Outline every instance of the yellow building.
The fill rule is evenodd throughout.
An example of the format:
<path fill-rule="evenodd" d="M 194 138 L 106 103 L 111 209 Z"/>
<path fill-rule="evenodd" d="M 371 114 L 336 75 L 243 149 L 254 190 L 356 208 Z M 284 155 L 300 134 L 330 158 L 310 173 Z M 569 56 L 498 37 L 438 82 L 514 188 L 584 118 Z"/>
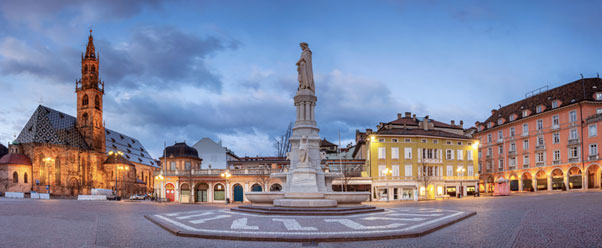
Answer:
<path fill-rule="evenodd" d="M 404 200 L 444 198 L 450 196 L 457 196 L 457 192 L 462 192 L 462 196 L 475 194 L 478 184 L 478 141 L 471 138 L 462 127 L 462 121 L 458 126 L 453 121 L 449 124 L 431 120 L 428 116 L 421 118 L 406 111 L 405 116 L 399 114 L 397 119 L 388 123 L 379 123 L 376 133 L 370 129 L 366 129 L 364 144 L 366 148 L 366 171 L 372 180 L 372 200 Z"/>

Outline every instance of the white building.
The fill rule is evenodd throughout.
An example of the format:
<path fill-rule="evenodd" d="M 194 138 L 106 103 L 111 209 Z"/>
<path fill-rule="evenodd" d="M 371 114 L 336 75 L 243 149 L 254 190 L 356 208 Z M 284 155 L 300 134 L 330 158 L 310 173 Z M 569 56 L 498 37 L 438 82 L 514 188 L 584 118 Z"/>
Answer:
<path fill-rule="evenodd" d="M 206 169 L 208 168 L 215 169 L 226 169 L 227 161 L 234 160 L 238 160 L 238 157 L 235 155 L 225 147 L 221 146 L 221 144 L 217 143 L 211 139 L 205 137 L 193 145 L 193 146 L 198 152 L 199 157 L 203 159 L 202 167 Z"/>

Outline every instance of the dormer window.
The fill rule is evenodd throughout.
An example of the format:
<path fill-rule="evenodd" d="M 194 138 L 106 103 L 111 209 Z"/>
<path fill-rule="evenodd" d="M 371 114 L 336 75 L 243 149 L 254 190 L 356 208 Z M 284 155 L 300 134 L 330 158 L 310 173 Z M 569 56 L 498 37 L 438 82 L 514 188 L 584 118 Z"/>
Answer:
<path fill-rule="evenodd" d="M 514 121 L 515 119 L 515 114 L 511 114 L 509 117 L 509 121 Z"/>
<path fill-rule="evenodd" d="M 527 110 L 523 110 L 522 115 L 523 118 L 528 116 L 529 115 L 529 111 Z"/>
<path fill-rule="evenodd" d="M 552 104 L 552 108 L 554 109 L 558 107 L 558 105 L 559 105 L 557 100 L 555 101 L 553 101 Z"/>
<path fill-rule="evenodd" d="M 502 125 L 504 122 L 503 118 L 499 118 L 501 119 L 498 119 L 498 125 Z"/>
<path fill-rule="evenodd" d="M 542 105 L 538 105 L 536 108 L 536 113 L 540 113 L 543 112 L 543 106 Z"/>
<path fill-rule="evenodd" d="M 493 125 L 492 121 L 491 123 L 490 121 L 487 125 L 487 128 L 491 128 Z"/>
<path fill-rule="evenodd" d="M 602 100 L 602 92 L 596 92 L 595 97 L 596 100 Z"/>

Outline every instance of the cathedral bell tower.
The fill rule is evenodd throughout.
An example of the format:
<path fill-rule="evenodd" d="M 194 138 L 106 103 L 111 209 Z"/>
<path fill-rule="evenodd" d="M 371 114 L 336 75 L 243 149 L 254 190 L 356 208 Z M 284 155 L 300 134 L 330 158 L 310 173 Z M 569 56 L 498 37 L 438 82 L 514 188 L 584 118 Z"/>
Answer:
<path fill-rule="evenodd" d="M 104 153 L 105 151 L 105 129 L 103 121 L 103 106 L 104 84 L 99 77 L 99 59 L 95 52 L 95 48 L 93 42 L 92 30 L 90 30 L 89 40 L 85 54 L 82 54 L 81 71 L 82 75 L 81 79 L 76 81 L 77 105 L 77 125 L 86 142 L 93 150 Z"/>

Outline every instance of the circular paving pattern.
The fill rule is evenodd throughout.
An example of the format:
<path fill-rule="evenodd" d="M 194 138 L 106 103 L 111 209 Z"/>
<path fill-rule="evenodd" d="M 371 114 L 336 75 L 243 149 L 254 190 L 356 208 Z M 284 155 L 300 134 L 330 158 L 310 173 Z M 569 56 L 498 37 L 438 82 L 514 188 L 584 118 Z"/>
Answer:
<path fill-rule="evenodd" d="M 386 239 L 412 237 L 424 235 L 462 220 L 477 213 L 473 212 L 427 208 L 408 208 L 388 208 L 383 212 L 341 216 L 310 216 L 266 215 L 236 212 L 228 210 L 204 210 L 158 214 L 144 216 L 149 220 L 178 236 L 218 239 L 243 240 L 273 241 L 317 242 Z"/>

